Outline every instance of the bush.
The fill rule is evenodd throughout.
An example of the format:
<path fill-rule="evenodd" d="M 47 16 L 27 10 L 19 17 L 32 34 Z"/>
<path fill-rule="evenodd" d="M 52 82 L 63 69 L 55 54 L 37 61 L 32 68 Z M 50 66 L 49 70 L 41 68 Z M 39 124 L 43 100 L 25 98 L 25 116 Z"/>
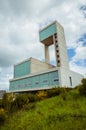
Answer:
<path fill-rule="evenodd" d="M 47 97 L 51 97 L 59 95 L 64 92 L 64 88 L 63 88 L 57 87 L 59 88 L 53 88 L 49 90 L 47 90 Z"/>
<path fill-rule="evenodd" d="M 11 105 L 12 101 L 13 103 L 14 97 L 13 93 L 4 93 L 2 100 L 2 108 L 3 108 L 8 112 L 10 112 L 11 107 L 10 109 Z"/>
<path fill-rule="evenodd" d="M 15 99 L 14 101 L 10 102 L 10 106 L 9 111 L 11 113 L 17 110 L 18 108 L 16 101 Z"/>
<path fill-rule="evenodd" d="M 2 106 L 4 109 L 8 111 L 9 109 L 9 105 L 10 103 L 9 102 L 7 93 L 4 93 L 2 100 Z"/>
<path fill-rule="evenodd" d="M 37 94 L 37 96 L 39 100 L 43 100 L 43 99 L 47 98 L 47 93 L 44 91 L 39 91 Z"/>
<path fill-rule="evenodd" d="M 29 102 L 34 102 L 38 101 L 38 98 L 36 94 L 28 94 L 27 97 L 28 95 Z"/>
<path fill-rule="evenodd" d="M 12 104 L 14 105 L 19 109 L 23 108 L 24 106 L 24 105 L 28 104 L 29 100 L 27 95 L 25 94 L 18 94 L 15 99 L 14 103 Z"/>
<path fill-rule="evenodd" d="M 81 95 L 86 95 L 86 78 L 84 78 L 80 81 L 83 83 L 79 85 L 79 91 Z"/>
<path fill-rule="evenodd" d="M 2 108 L 2 99 L 0 99 L 0 108 Z"/>
<path fill-rule="evenodd" d="M 61 93 L 61 96 L 64 101 L 67 100 L 67 93 L 63 93 L 62 95 Z"/>
<path fill-rule="evenodd" d="M 25 111 L 26 110 L 32 110 L 36 108 L 36 104 L 34 103 L 30 103 L 24 106 Z"/>
<path fill-rule="evenodd" d="M 3 110 L 5 109 L 0 109 L 0 125 L 3 125 L 7 117 L 7 115 L 5 111 Z"/>

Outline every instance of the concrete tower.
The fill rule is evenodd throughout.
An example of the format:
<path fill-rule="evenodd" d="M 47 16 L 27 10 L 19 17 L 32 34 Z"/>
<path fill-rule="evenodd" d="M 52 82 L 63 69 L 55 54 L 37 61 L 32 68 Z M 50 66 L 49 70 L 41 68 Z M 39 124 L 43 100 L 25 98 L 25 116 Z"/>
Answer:
<path fill-rule="evenodd" d="M 45 52 L 45 62 L 50 63 L 49 50 L 49 45 L 50 47 L 53 43 L 55 48 L 56 66 L 59 67 L 63 67 L 63 68 L 68 70 L 69 68 L 68 60 L 67 51 L 65 38 L 64 31 L 63 27 L 56 21 L 54 21 L 54 22 L 47 26 L 41 30 L 40 30 L 39 34 L 40 42 L 42 42 L 44 44 Z"/>

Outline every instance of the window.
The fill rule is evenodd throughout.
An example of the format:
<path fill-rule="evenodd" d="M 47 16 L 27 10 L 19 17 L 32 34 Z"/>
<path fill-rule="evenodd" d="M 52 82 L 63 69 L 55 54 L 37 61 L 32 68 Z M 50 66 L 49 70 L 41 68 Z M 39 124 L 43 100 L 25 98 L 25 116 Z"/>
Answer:
<path fill-rule="evenodd" d="M 42 82 L 45 83 L 49 81 L 45 80 Z"/>
<path fill-rule="evenodd" d="M 57 50 L 57 54 L 59 51 L 60 50 Z"/>
<path fill-rule="evenodd" d="M 28 86 L 31 86 L 31 84 L 28 84 Z"/>
<path fill-rule="evenodd" d="M 70 82 L 70 86 L 72 86 L 72 80 L 71 75 L 69 78 Z"/>
<path fill-rule="evenodd" d="M 58 60 L 58 63 L 60 63 L 60 60 Z"/>
<path fill-rule="evenodd" d="M 57 43 L 57 40 L 55 40 L 55 43 Z"/>
<path fill-rule="evenodd" d="M 28 86 L 28 84 L 25 84 L 25 86 Z"/>
<path fill-rule="evenodd" d="M 56 56 L 59 58 L 59 55 Z"/>
<path fill-rule="evenodd" d="M 57 33 L 54 34 L 55 38 L 57 38 Z"/>
<path fill-rule="evenodd" d="M 39 84 L 39 82 L 34 83 L 37 84 Z"/>
<path fill-rule="evenodd" d="M 59 81 L 58 79 L 54 79 L 54 82 Z"/>
<path fill-rule="evenodd" d="M 58 45 L 55 46 L 58 48 Z"/>

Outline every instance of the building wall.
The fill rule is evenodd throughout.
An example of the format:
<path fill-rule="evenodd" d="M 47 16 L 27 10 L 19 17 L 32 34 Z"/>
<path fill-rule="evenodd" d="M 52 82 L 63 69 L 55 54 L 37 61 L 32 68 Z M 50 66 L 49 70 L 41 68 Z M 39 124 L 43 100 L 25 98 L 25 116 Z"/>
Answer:
<path fill-rule="evenodd" d="M 27 61 L 24 61 L 16 65 L 14 65 L 14 78 L 21 77 L 25 75 L 30 74 L 30 60 L 25 60 Z"/>
<path fill-rule="evenodd" d="M 66 70 L 60 67 L 60 76 L 59 74 L 60 80 L 60 86 L 63 87 L 69 87 L 70 86 L 69 79 L 69 70 Z"/>
<path fill-rule="evenodd" d="M 41 89 L 45 89 L 57 86 L 59 86 L 59 75 L 58 77 L 59 73 L 58 75 L 58 70 L 54 71 L 41 74 L 31 76 L 24 78 L 26 77 L 14 80 L 11 80 L 10 83 L 10 91 L 14 92 L 17 91 L 27 91 Z"/>
<path fill-rule="evenodd" d="M 63 27 L 57 22 L 56 23 L 57 27 L 56 25 L 57 29 L 57 42 L 55 44 L 57 45 L 55 49 L 57 50 L 55 50 L 56 52 L 56 56 L 57 58 L 56 57 L 57 67 L 58 65 L 58 64 L 61 64 L 59 66 L 65 69 L 69 69 L 68 57 L 66 44 L 64 31 Z M 59 58 L 57 56 L 58 54 L 59 56 Z M 60 62 L 60 63 L 58 61 L 59 59 Z M 59 52 L 57 52 L 58 49 Z M 58 47 L 57 48 L 57 46 L 58 46 Z"/>
<path fill-rule="evenodd" d="M 74 87 L 80 84 L 81 84 L 81 80 L 85 77 L 84 76 L 80 74 L 73 71 L 70 71 L 69 77 L 71 77 L 72 83 L 73 88 Z M 71 87 L 71 82 L 70 85 Z"/>
<path fill-rule="evenodd" d="M 60 78 L 61 82 L 60 80 L 60 86 L 65 87 L 63 86 L 68 87 L 75 87 L 75 86 L 80 84 L 81 82 L 82 77 L 83 79 L 83 75 L 80 74 L 66 69 L 60 68 Z"/>
<path fill-rule="evenodd" d="M 41 72 L 52 68 L 55 68 L 55 66 L 48 64 L 44 62 L 42 62 L 36 59 L 32 58 L 31 59 L 30 69 L 31 73 Z"/>

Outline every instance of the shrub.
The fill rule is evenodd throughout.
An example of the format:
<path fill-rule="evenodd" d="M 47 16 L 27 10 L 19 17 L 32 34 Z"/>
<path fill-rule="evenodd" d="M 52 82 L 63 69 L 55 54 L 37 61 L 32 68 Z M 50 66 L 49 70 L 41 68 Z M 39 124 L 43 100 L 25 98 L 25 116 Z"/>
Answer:
<path fill-rule="evenodd" d="M 35 103 L 30 103 L 24 106 L 25 111 L 26 110 L 31 110 L 35 109 L 36 105 Z"/>
<path fill-rule="evenodd" d="M 16 100 L 15 100 L 11 102 L 10 101 L 10 105 L 9 112 L 11 113 L 17 110 L 18 108 Z"/>
<path fill-rule="evenodd" d="M 45 99 L 47 97 L 47 93 L 44 91 L 39 91 L 37 94 L 38 99 L 41 100 Z"/>
<path fill-rule="evenodd" d="M 18 94 L 15 99 L 14 104 L 18 109 L 20 109 L 24 107 L 24 105 L 28 104 L 29 100 L 27 95 L 25 94 Z"/>
<path fill-rule="evenodd" d="M 67 100 L 67 95 L 68 94 L 64 93 L 62 94 L 61 95 L 61 96 L 64 101 Z"/>
<path fill-rule="evenodd" d="M 0 125 L 3 125 L 7 117 L 7 115 L 4 109 L 0 109 Z"/>
<path fill-rule="evenodd" d="M 64 92 L 64 89 L 59 87 L 57 88 L 53 88 L 49 90 L 47 90 L 47 97 L 50 97 L 59 95 Z"/>
<path fill-rule="evenodd" d="M 2 109 L 3 107 L 6 111 L 10 112 L 11 102 L 13 102 L 14 97 L 13 93 L 4 93 L 2 100 Z"/>
<path fill-rule="evenodd" d="M 86 78 L 84 78 L 80 81 L 83 83 L 79 85 L 79 91 L 81 95 L 86 95 Z"/>
<path fill-rule="evenodd" d="M 9 109 L 9 102 L 8 98 L 7 93 L 4 93 L 2 100 L 2 106 L 4 109 L 8 111 Z"/>
<path fill-rule="evenodd" d="M 0 108 L 2 108 L 2 99 L 0 99 Z"/>
<path fill-rule="evenodd" d="M 27 97 L 28 95 L 29 102 L 34 102 L 38 101 L 38 98 L 36 94 L 28 94 Z"/>

